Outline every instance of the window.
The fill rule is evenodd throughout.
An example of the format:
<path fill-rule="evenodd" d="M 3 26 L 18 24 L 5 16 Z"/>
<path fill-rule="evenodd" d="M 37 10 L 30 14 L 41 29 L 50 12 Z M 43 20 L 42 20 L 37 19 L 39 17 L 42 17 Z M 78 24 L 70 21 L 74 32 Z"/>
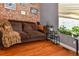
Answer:
<path fill-rule="evenodd" d="M 76 33 L 79 33 L 79 31 L 78 30 L 79 30 L 79 4 L 68 4 L 68 3 L 65 3 L 65 4 L 59 4 L 59 30 L 60 28 L 64 29 L 65 31 L 67 31 L 67 32 L 71 32 L 72 35 L 72 32 L 75 32 L 73 31 L 74 30 L 74 27 L 76 31 L 75 31 Z M 77 30 L 78 29 L 78 30 Z"/>
<path fill-rule="evenodd" d="M 8 9 L 16 10 L 16 4 L 14 3 L 4 3 L 4 7 Z"/>

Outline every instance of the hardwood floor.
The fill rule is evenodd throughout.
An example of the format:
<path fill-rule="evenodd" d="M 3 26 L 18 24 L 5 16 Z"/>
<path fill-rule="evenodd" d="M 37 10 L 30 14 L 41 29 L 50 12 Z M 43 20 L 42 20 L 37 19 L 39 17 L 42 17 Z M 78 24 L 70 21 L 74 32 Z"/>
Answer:
<path fill-rule="evenodd" d="M 15 45 L 9 48 L 1 49 L 0 50 L 0 56 L 72 56 L 73 54 L 73 52 L 62 47 L 63 46 L 53 44 L 52 42 L 45 40 L 41 41 L 38 41 L 26 43 Z"/>

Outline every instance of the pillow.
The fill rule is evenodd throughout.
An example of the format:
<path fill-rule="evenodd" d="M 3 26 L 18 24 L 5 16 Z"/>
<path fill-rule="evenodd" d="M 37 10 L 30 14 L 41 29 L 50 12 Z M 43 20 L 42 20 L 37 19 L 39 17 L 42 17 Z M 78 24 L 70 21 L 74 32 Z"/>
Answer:
<path fill-rule="evenodd" d="M 33 29 L 31 25 L 27 23 L 24 23 L 23 26 L 23 30 L 24 32 L 28 32 L 33 31 Z"/>
<path fill-rule="evenodd" d="M 37 30 L 43 31 L 44 30 L 44 26 L 42 25 L 37 25 Z"/>
<path fill-rule="evenodd" d="M 18 22 L 10 22 L 14 31 L 18 31 L 18 32 L 22 31 L 22 23 Z"/>
<path fill-rule="evenodd" d="M 30 25 L 32 26 L 33 30 L 37 30 L 37 26 L 36 23 L 31 23 Z"/>

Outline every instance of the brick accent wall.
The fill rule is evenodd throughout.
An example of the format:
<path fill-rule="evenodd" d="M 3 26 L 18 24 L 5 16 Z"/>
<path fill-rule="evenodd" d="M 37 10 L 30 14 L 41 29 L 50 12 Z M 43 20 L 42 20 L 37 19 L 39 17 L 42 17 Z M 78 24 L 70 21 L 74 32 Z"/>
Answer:
<path fill-rule="evenodd" d="M 23 5 L 19 4 L 21 3 L 16 3 L 16 10 L 13 10 L 5 8 L 4 3 L 0 3 L 0 18 L 4 19 L 2 18 L 4 18 L 12 20 L 18 20 L 23 21 L 36 22 L 40 20 L 40 13 L 36 14 L 34 14 L 30 13 L 30 8 L 33 7 L 39 10 L 40 8 L 40 4 L 38 3 L 26 3 Z M 21 11 L 25 11 L 25 15 L 23 15 L 22 16 Z"/>

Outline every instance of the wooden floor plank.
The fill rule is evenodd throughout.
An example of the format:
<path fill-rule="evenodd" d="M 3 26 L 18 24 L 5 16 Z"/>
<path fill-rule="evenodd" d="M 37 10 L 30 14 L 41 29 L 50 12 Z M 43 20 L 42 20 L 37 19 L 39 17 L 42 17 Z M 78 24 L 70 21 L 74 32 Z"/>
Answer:
<path fill-rule="evenodd" d="M 62 47 L 63 46 L 53 44 L 52 42 L 45 40 L 41 41 L 38 41 L 26 43 L 20 44 L 15 45 L 9 48 L 1 49 L 0 50 L 0 56 L 73 56 L 73 52 Z"/>

